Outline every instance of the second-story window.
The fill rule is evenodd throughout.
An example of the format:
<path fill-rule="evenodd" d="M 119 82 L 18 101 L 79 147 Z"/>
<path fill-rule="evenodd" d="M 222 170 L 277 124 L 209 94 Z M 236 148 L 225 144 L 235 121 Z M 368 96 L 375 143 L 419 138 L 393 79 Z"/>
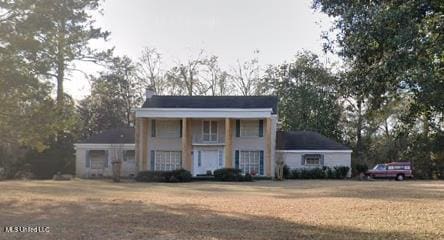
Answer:
<path fill-rule="evenodd" d="M 180 136 L 180 120 L 160 120 L 156 121 L 156 127 L 157 135 L 162 138 L 179 138 Z"/>
<path fill-rule="evenodd" d="M 209 121 L 203 121 L 203 141 L 214 142 L 218 141 L 217 140 L 217 121 L 207 120 Z"/>
<path fill-rule="evenodd" d="M 240 123 L 240 136 L 243 137 L 258 137 L 259 135 L 259 121 L 257 120 L 241 120 Z"/>

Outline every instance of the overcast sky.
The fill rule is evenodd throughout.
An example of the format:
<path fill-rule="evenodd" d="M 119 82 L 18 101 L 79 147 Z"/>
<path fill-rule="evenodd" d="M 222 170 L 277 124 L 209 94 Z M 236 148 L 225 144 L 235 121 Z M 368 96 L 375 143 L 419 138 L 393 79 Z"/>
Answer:
<path fill-rule="evenodd" d="M 311 9 L 311 0 L 126 0 L 107 0 L 104 5 L 104 15 L 97 18 L 97 25 L 111 32 L 111 39 L 105 46 L 116 46 L 115 52 L 119 55 L 127 55 L 136 60 L 140 57 L 141 50 L 146 46 L 155 47 L 161 52 L 166 69 L 177 61 L 183 61 L 191 56 L 196 56 L 201 49 L 205 49 L 207 53 L 219 56 L 220 65 L 226 69 L 238 59 L 242 61 L 251 58 L 255 49 L 260 50 L 259 59 L 261 65 L 278 64 L 291 59 L 298 51 L 309 50 L 322 55 L 322 41 L 320 37 L 321 33 L 329 28 L 331 23 L 328 17 Z M 66 91 L 76 99 L 80 99 L 89 94 L 89 85 L 87 80 L 76 74 L 66 84 Z M 83 64 L 78 66 L 89 73 L 96 70 L 96 66 Z"/>

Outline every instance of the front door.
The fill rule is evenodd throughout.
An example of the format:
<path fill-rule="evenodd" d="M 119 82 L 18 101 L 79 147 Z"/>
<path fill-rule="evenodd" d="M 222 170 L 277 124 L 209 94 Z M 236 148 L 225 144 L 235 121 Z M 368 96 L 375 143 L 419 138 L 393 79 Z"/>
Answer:
<path fill-rule="evenodd" d="M 195 152 L 197 152 L 197 153 L 195 157 L 194 166 L 195 172 L 194 170 L 195 175 L 203 175 L 207 174 L 208 171 L 211 171 L 212 174 L 214 170 L 220 168 L 219 163 L 219 151 L 215 150 L 200 150 Z"/>

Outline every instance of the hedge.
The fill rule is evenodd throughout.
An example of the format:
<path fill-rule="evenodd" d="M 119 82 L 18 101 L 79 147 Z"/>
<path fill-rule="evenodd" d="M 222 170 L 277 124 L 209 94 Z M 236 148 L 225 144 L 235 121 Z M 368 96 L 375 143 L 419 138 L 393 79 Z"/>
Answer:
<path fill-rule="evenodd" d="M 344 179 L 346 178 L 350 168 L 346 166 L 337 166 L 332 168 L 324 166 L 325 167 L 319 168 L 308 168 L 296 169 L 292 169 L 287 177 L 289 179 Z"/>
<path fill-rule="evenodd" d="M 252 181 L 253 179 L 251 175 L 249 174 L 242 175 L 242 171 L 241 169 L 231 168 L 222 168 L 214 171 L 213 174 L 216 181 Z"/>
<path fill-rule="evenodd" d="M 177 169 L 179 170 L 167 171 L 142 171 L 138 173 L 135 179 L 136 181 L 143 182 L 189 182 L 192 180 L 192 176 L 190 172 L 184 169 Z"/>

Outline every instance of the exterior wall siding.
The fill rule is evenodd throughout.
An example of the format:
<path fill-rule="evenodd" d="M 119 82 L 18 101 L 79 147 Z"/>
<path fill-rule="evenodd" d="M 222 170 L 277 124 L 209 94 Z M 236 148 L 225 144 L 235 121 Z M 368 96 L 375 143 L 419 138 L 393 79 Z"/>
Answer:
<path fill-rule="evenodd" d="M 182 139 L 181 137 L 171 138 L 165 138 L 157 136 L 157 134 L 154 138 L 152 135 L 151 118 L 149 121 L 149 126 L 147 130 L 148 142 L 146 159 L 143 160 L 147 163 L 144 165 L 148 167 L 142 170 L 150 170 L 151 168 L 150 163 L 151 159 L 151 155 L 150 152 L 153 151 L 163 150 L 164 151 L 182 151 Z M 160 119 L 155 119 L 157 123 L 157 121 L 163 121 Z M 177 127 L 180 128 L 179 124 Z"/>
<path fill-rule="evenodd" d="M 86 149 L 77 147 L 76 152 L 76 176 L 80 178 L 87 177 L 86 174 Z"/>
<path fill-rule="evenodd" d="M 265 128 L 264 131 L 264 137 L 236 137 L 235 121 L 233 121 L 232 134 L 233 145 L 232 156 L 234 156 L 236 150 L 246 150 L 265 151 Z M 161 150 L 182 151 L 182 138 L 170 138 L 152 137 L 151 131 L 153 130 L 149 126 L 147 135 L 149 139 L 147 151 L 150 153 L 151 150 Z M 201 144 L 205 143 L 202 138 L 202 125 L 203 121 L 208 119 L 192 119 L 191 128 L 192 126 L 192 138 L 193 144 Z M 272 118 L 271 151 L 271 176 L 274 176 L 274 165 L 276 133 L 276 128 L 277 118 L 276 116 Z M 225 119 L 217 119 L 218 125 L 218 133 L 217 144 L 225 145 Z M 150 155 L 149 153 L 146 161 L 150 162 Z M 231 161 L 234 167 L 234 157 Z M 198 146 L 193 146 L 193 152 L 197 147 Z M 163 121 L 158 119 L 155 121 Z M 193 161 L 194 157 L 192 157 Z"/>
<path fill-rule="evenodd" d="M 122 156 L 121 151 L 126 150 L 135 150 L 135 145 L 129 146 L 127 145 L 123 147 L 118 144 L 94 144 L 94 146 L 80 145 L 76 146 L 76 176 L 80 178 L 90 178 L 94 174 L 100 174 L 104 177 L 112 177 L 112 163 L 116 157 L 115 152 Z M 107 166 L 102 169 L 91 169 L 86 167 L 87 153 L 90 150 L 104 150 L 110 152 L 106 155 L 109 157 L 106 159 L 108 162 Z M 136 175 L 136 161 L 128 161 L 126 162 L 122 161 L 121 170 L 121 177 L 128 177 L 131 173 Z"/>
<path fill-rule="evenodd" d="M 310 152 L 281 152 L 283 159 L 288 167 L 292 169 L 307 168 L 312 168 L 314 167 L 309 167 L 301 164 L 301 159 L 304 154 L 320 154 L 324 155 L 324 166 L 332 167 L 339 166 L 348 166 L 351 170 L 351 153 L 339 152 L 332 152 L 314 151 Z M 351 171 L 349 171 L 348 178 L 351 174 Z"/>
<path fill-rule="evenodd" d="M 241 136 L 237 137 L 236 134 L 236 125 L 235 120 L 233 123 L 234 125 L 232 129 L 233 143 L 232 156 L 234 156 L 235 156 L 235 151 L 239 150 L 240 151 L 244 150 L 259 151 L 265 151 L 265 143 L 266 145 L 265 136 L 265 131 L 266 133 L 265 126 L 265 120 L 264 123 L 264 132 L 263 137 L 243 137 Z M 233 168 L 235 165 L 235 161 L 234 157 L 233 158 L 232 163 Z M 272 170 L 274 164 L 270 163 L 272 167 L 271 166 Z M 267 174 L 267 171 L 265 169 L 264 174 Z M 264 163 L 264 168 L 266 167 L 266 163 Z M 273 154 L 273 148 L 271 154 Z"/>

